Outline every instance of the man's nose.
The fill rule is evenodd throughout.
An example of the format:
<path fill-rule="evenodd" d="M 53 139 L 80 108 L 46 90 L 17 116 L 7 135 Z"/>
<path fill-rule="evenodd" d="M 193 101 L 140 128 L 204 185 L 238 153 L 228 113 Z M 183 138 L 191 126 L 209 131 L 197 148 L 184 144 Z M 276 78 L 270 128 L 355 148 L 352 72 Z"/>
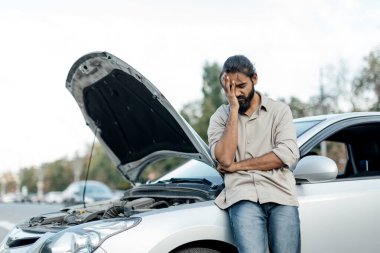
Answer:
<path fill-rule="evenodd" d="M 237 88 L 235 88 L 235 96 L 238 97 L 242 95 L 241 89 Z"/>

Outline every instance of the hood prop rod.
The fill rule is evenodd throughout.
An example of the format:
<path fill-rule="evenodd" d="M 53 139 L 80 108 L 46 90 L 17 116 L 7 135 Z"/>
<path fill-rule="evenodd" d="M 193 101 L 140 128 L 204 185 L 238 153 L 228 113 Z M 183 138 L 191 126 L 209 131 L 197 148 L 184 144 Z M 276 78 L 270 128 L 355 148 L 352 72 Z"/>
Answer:
<path fill-rule="evenodd" d="M 86 188 L 87 183 L 88 179 L 89 171 L 92 159 L 93 152 L 95 144 L 96 138 L 96 136 L 98 128 L 96 126 L 94 133 L 94 137 L 92 146 L 91 150 L 88 164 L 86 173 L 84 189 L 83 190 L 82 201 L 83 199 L 83 207 L 86 208 L 85 198 Z"/>

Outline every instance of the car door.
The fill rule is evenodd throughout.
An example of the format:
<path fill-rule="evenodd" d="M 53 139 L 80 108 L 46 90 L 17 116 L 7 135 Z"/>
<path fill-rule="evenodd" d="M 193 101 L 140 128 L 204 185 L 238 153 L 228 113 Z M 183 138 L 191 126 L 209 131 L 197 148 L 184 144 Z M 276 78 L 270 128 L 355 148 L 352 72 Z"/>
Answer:
<path fill-rule="evenodd" d="M 380 246 L 379 234 L 380 230 L 380 170 L 379 166 L 380 154 L 380 119 L 375 117 L 349 119 L 337 122 L 326 128 L 312 138 L 300 148 L 301 157 L 309 154 L 327 156 L 335 161 L 339 170 L 339 174 L 335 180 L 327 182 L 310 183 L 306 182 L 298 182 L 297 187 L 299 196 L 302 242 L 302 252 L 322 252 L 326 253 L 331 252 L 379 252 Z"/>

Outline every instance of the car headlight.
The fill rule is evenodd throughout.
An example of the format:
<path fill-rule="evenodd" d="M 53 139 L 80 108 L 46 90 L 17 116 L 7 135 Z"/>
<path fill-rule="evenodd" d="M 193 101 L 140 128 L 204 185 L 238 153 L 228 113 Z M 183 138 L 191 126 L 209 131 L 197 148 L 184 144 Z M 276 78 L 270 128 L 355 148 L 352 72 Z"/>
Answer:
<path fill-rule="evenodd" d="M 0 252 L 4 252 L 5 250 L 5 246 L 8 235 L 2 240 L 2 242 L 0 244 Z"/>
<path fill-rule="evenodd" d="M 141 220 L 141 218 L 130 218 L 128 219 L 119 219 L 105 220 L 88 223 L 73 227 L 60 232 L 47 240 L 42 246 L 39 252 L 44 253 L 52 253 L 59 252 L 86 253 L 93 252 L 98 247 L 99 247 L 104 240 L 116 234 L 136 226 Z"/>

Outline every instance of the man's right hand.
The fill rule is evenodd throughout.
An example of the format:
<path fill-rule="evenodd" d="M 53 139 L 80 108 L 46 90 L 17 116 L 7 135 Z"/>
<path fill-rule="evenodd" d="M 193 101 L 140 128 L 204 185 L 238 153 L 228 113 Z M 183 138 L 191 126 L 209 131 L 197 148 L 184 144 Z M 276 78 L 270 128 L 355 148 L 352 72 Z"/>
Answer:
<path fill-rule="evenodd" d="M 222 80 L 224 87 L 223 86 L 229 105 L 232 107 L 230 108 L 234 108 L 238 109 L 239 107 L 239 103 L 235 93 L 236 86 L 235 85 L 235 81 L 232 81 L 227 73 L 224 73 L 222 76 Z"/>
<path fill-rule="evenodd" d="M 215 155 L 216 159 L 222 167 L 219 167 L 223 170 L 223 168 L 229 168 L 234 161 L 237 147 L 238 133 L 238 114 L 239 104 L 238 100 L 236 96 L 236 86 L 234 81 L 231 82 L 231 77 L 227 73 L 223 73 L 221 79 L 223 86 L 228 102 L 230 106 L 230 111 L 222 137 L 219 140 L 216 144 L 215 149 Z M 222 172 L 221 170 L 222 174 L 228 172 Z"/>

